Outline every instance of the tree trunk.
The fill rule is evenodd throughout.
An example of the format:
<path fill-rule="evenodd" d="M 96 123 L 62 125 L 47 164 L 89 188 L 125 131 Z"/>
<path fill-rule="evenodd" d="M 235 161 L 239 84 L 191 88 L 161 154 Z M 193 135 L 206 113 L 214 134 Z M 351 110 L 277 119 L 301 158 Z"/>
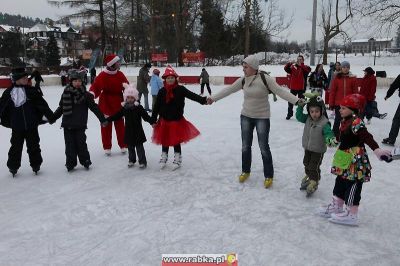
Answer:
<path fill-rule="evenodd" d="M 323 56 L 323 61 L 322 63 L 323 65 L 327 65 L 327 58 L 328 52 L 329 46 L 328 48 L 329 41 L 328 36 L 324 36 L 324 41 Z"/>
<path fill-rule="evenodd" d="M 245 0 L 245 44 L 244 57 L 246 57 L 249 55 L 250 41 L 250 16 L 251 0 Z"/>
<path fill-rule="evenodd" d="M 101 49 L 103 53 L 106 45 L 106 32 L 104 19 L 104 15 L 103 0 L 99 0 L 100 23 L 101 31 Z M 103 56 L 104 58 L 104 55 Z"/>
<path fill-rule="evenodd" d="M 140 0 L 137 0 L 136 5 L 136 21 L 137 29 L 141 29 L 141 18 L 140 14 L 141 10 L 140 5 Z M 138 62 L 139 62 L 140 52 L 140 46 L 139 48 L 140 40 L 140 36 L 137 30 L 136 33 L 136 37 L 137 41 L 136 44 L 136 48 L 135 61 Z"/>
<path fill-rule="evenodd" d="M 117 7 L 116 0 L 113 0 L 113 13 L 114 17 L 113 26 L 112 43 L 112 50 L 114 54 L 118 48 L 116 42 L 117 42 L 119 38 L 118 39 L 117 26 Z"/>

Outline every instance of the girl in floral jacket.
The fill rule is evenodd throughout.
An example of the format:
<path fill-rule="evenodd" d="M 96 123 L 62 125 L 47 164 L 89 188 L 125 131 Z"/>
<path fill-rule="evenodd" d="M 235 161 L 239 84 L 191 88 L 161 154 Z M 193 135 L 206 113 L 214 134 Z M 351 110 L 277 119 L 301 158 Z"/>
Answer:
<path fill-rule="evenodd" d="M 371 148 L 380 161 L 385 158 L 390 158 L 390 151 L 381 149 L 367 129 L 363 121 L 358 115 L 363 111 L 365 104 L 365 98 L 359 94 L 350 94 L 343 98 L 340 105 L 340 114 L 342 118 L 339 137 L 340 144 L 334 158 L 331 172 L 337 176 L 333 192 L 333 198 L 330 204 L 320 207 L 319 214 L 324 217 L 330 218 L 330 222 L 349 225 L 357 225 L 358 221 L 357 216 L 363 183 L 369 181 L 371 176 L 371 166 L 368 155 L 365 148 L 365 143 Z M 347 208 L 342 208 L 345 203 Z"/>

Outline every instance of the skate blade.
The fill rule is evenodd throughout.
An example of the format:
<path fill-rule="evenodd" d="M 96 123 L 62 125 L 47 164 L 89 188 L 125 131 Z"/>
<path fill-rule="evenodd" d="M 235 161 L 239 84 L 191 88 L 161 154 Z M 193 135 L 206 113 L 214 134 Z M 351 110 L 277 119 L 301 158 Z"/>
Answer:
<path fill-rule="evenodd" d="M 329 218 L 328 221 L 333 223 L 338 224 L 349 226 L 358 226 L 358 223 L 356 223 L 348 221 L 336 220 L 332 218 Z"/>

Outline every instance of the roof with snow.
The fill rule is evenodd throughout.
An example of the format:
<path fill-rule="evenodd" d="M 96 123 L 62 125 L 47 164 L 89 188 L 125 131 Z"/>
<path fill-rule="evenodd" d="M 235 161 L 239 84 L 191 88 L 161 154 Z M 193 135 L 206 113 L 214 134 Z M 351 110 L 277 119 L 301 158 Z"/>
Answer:
<path fill-rule="evenodd" d="M 369 39 L 361 39 L 353 40 L 352 43 L 366 43 L 370 41 L 381 42 L 386 42 L 394 40 L 391 38 L 371 38 Z"/>
<path fill-rule="evenodd" d="M 3 28 L 5 31 L 10 32 L 10 31 L 13 32 L 19 31 L 21 32 L 25 32 L 25 33 L 30 29 L 28 28 L 24 28 L 17 26 L 4 25 L 0 25 L 0 28 Z"/>
<path fill-rule="evenodd" d="M 39 23 L 30 28 L 28 32 L 28 33 L 39 32 L 46 32 L 51 31 L 64 32 L 79 33 L 79 31 L 72 28 L 72 27 L 62 24 L 56 24 L 53 26 L 49 26 L 45 24 Z"/>

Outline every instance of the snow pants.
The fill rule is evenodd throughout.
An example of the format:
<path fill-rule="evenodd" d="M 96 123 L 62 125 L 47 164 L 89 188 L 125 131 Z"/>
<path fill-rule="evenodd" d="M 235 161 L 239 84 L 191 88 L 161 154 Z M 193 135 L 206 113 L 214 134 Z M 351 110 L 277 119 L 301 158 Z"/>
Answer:
<path fill-rule="evenodd" d="M 41 154 L 40 143 L 39 145 L 40 140 L 37 126 L 36 128 L 21 131 L 17 130 L 12 130 L 11 141 L 11 146 L 8 153 L 8 158 L 7 165 L 9 169 L 18 170 L 21 165 L 21 159 L 24 141 L 26 141 L 27 151 L 29 157 L 30 165 L 33 169 L 39 169 L 43 161 Z"/>
<path fill-rule="evenodd" d="M 72 129 L 64 128 L 65 151 L 66 159 L 66 168 L 74 168 L 77 164 L 77 156 L 81 165 L 86 166 L 91 165 L 90 156 L 86 141 L 87 138 L 85 132 L 86 129 Z"/>

